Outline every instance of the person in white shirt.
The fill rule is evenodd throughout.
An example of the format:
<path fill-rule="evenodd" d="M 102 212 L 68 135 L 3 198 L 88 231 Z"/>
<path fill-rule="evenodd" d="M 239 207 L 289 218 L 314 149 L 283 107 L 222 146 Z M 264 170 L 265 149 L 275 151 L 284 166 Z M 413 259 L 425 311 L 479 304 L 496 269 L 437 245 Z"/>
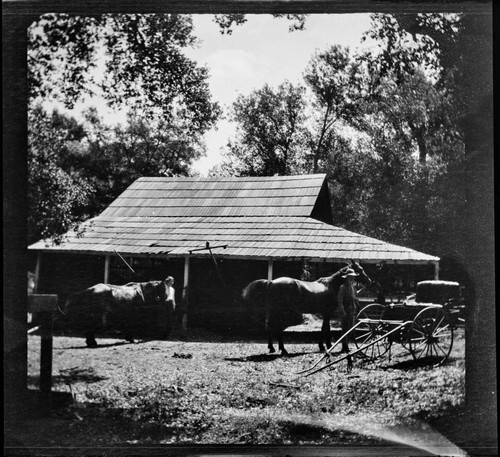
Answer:
<path fill-rule="evenodd" d="M 175 290 L 173 286 L 174 282 L 174 277 L 169 276 L 164 280 L 165 288 L 165 300 L 162 302 L 160 302 L 159 317 L 159 323 L 163 338 L 168 338 L 171 332 L 173 323 L 175 310 L 176 306 L 175 297 Z"/>

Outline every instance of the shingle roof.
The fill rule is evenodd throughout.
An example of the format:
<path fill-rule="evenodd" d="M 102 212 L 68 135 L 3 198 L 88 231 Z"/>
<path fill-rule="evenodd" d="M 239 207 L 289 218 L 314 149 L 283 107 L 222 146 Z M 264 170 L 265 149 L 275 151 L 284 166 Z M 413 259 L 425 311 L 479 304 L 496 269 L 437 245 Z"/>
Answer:
<path fill-rule="evenodd" d="M 207 241 L 212 245 L 227 245 L 226 249 L 217 250 L 218 255 L 235 258 L 313 259 L 330 261 L 361 260 L 366 262 L 397 261 L 404 263 L 425 263 L 440 260 L 436 257 L 358 234 L 326 223 L 311 217 L 318 200 L 318 196 L 325 181 L 325 175 L 259 178 L 142 178 L 136 181 L 99 216 L 88 221 L 81 227 L 85 229 L 82 237 L 69 233 L 64 242 L 56 247 L 41 241 L 29 246 L 32 250 L 112 254 L 115 249 L 122 254 L 132 255 L 187 256 L 190 250 L 205 247 Z"/>
<path fill-rule="evenodd" d="M 194 216 L 207 217 L 230 216 L 310 216 L 325 178 L 323 174 L 317 175 L 253 178 L 139 178 L 126 190 L 102 213 L 102 217 L 122 217 L 126 216 L 145 217 L 183 217 Z"/>

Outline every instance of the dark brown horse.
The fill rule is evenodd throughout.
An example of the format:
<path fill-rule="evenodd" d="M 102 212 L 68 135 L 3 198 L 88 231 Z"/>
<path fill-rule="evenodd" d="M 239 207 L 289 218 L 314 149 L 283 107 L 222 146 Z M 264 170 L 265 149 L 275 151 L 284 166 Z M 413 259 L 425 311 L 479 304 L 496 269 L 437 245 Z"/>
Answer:
<path fill-rule="evenodd" d="M 125 285 L 97 284 L 74 294 L 67 300 L 63 312 L 71 330 L 84 331 L 87 347 L 96 347 L 95 332 L 101 328 L 111 328 L 123 331 L 126 341 L 135 342 L 132 334 L 137 321 L 137 317 L 145 307 L 154 306 L 165 298 L 165 287 L 163 281 L 148 281 L 150 282 L 130 283 Z"/>
<path fill-rule="evenodd" d="M 325 351 L 324 342 L 327 348 L 331 348 L 331 338 L 330 321 L 338 307 L 337 299 L 340 286 L 346 281 L 343 277 L 348 268 L 352 268 L 358 275 L 357 280 L 366 283 L 371 283 L 370 279 L 358 263 L 352 261 L 351 265 L 345 267 L 328 277 L 321 278 L 313 282 L 304 281 L 286 277 L 282 277 L 272 280 L 259 279 L 252 282 L 243 290 L 242 296 L 245 303 L 255 311 L 263 311 L 268 339 L 268 347 L 271 353 L 275 352 L 272 342 L 273 337 L 277 338 L 280 351 L 282 355 L 288 355 L 283 343 L 283 331 L 288 327 L 303 323 L 303 314 L 320 314 L 323 320 L 318 344 L 320 351 Z M 352 324 L 354 310 L 347 310 L 341 317 L 343 334 L 347 331 Z M 342 351 L 349 352 L 348 341 L 342 341 Z"/>

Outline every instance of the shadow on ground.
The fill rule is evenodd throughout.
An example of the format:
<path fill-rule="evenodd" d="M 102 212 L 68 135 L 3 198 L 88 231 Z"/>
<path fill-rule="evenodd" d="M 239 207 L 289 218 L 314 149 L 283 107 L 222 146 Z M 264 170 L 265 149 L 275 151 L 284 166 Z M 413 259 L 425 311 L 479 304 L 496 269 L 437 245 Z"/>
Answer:
<path fill-rule="evenodd" d="M 290 353 L 286 355 L 282 355 L 279 353 L 268 354 L 270 353 L 262 354 L 257 354 L 244 357 L 237 357 L 233 358 L 229 357 L 225 357 L 224 360 L 228 361 L 245 362 L 267 362 L 282 358 L 287 358 L 289 359 L 301 356 L 313 354 L 317 354 L 317 352 L 298 352 L 296 353 Z"/>
<path fill-rule="evenodd" d="M 154 340 L 152 339 L 138 339 L 133 343 L 126 341 L 121 341 L 110 343 L 100 343 L 98 340 L 98 345 L 95 347 L 88 347 L 84 342 L 82 345 L 74 346 L 62 347 L 58 347 L 57 350 L 69 350 L 80 349 L 93 350 L 97 350 L 105 348 L 116 347 L 127 345 L 132 345 L 143 344 Z M 74 338 L 80 338 L 79 336 Z"/>
<path fill-rule="evenodd" d="M 400 362 L 382 367 L 381 368 L 386 370 L 389 369 L 396 369 L 404 371 L 408 371 L 417 369 L 422 368 L 431 368 L 437 365 L 438 359 L 430 357 L 422 358 L 417 360 L 411 359 Z M 444 363 L 445 365 L 453 363 L 456 359 L 452 358 L 448 358 Z"/>
<path fill-rule="evenodd" d="M 89 384 L 105 380 L 109 378 L 97 375 L 93 368 L 84 368 L 76 367 L 69 369 L 60 371 L 58 375 L 52 375 L 52 385 L 64 384 L 67 385 L 74 383 L 81 382 Z M 28 378 L 28 385 L 39 385 L 40 379 L 39 375 L 30 375 Z"/>

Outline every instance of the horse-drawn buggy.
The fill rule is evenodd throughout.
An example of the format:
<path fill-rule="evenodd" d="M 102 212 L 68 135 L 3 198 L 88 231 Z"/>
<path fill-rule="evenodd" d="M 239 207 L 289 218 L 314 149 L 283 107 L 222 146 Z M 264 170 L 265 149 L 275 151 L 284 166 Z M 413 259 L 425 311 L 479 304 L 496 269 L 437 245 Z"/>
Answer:
<path fill-rule="evenodd" d="M 414 360 L 424 361 L 433 366 L 441 365 L 446 361 L 452 351 L 455 329 L 463 323 L 464 305 L 458 282 L 433 280 L 418 282 L 416 289 L 416 293 L 407 297 L 402 303 L 383 305 L 375 302 L 362 308 L 357 315 L 355 324 L 337 340 L 320 359 L 300 374 L 311 375 L 354 355 L 371 361 L 391 354 L 391 348 L 397 342 L 410 353 Z M 355 342 L 356 349 L 332 360 L 331 353 L 339 343 L 349 339 Z"/>

